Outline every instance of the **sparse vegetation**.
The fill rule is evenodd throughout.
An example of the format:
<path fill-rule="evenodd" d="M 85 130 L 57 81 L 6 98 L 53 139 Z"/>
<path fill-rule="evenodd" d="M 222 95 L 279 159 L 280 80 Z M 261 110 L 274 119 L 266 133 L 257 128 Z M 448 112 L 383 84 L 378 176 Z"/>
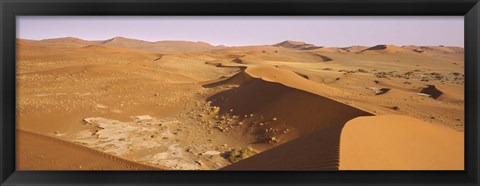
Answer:
<path fill-rule="evenodd" d="M 224 157 L 232 163 L 236 163 L 237 162 L 248 158 L 258 153 L 258 152 L 249 146 L 241 148 L 235 148 L 230 151 L 224 153 Z"/>
<path fill-rule="evenodd" d="M 391 108 L 394 110 L 400 110 L 400 107 L 396 105 L 395 105 Z"/>
<path fill-rule="evenodd" d="M 368 73 L 368 71 L 364 69 L 358 69 L 357 71 L 361 73 Z"/>

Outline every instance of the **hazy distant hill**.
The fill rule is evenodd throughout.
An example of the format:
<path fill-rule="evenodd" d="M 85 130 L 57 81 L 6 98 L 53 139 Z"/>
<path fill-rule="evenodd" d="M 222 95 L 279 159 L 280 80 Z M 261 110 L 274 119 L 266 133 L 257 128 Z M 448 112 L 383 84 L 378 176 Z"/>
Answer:
<path fill-rule="evenodd" d="M 224 48 L 224 46 L 214 46 L 204 42 L 178 41 L 162 41 L 152 42 L 140 40 L 121 37 L 115 37 L 107 40 L 99 41 L 91 41 L 70 37 L 66 37 L 64 38 L 58 38 L 41 40 L 37 41 L 33 40 L 20 40 L 23 42 L 27 42 L 45 46 L 61 46 L 82 47 L 90 45 L 102 45 L 136 49 L 149 51 L 160 52 L 186 52 L 201 51 L 205 51 Z"/>
<path fill-rule="evenodd" d="M 314 44 L 308 44 L 304 42 L 298 41 L 291 41 L 287 40 L 280 43 L 278 43 L 272 46 L 274 46 L 286 48 L 296 49 L 303 50 L 309 50 L 321 48 L 323 47 L 312 45 Z"/>
<path fill-rule="evenodd" d="M 258 50 L 263 50 L 269 47 L 280 47 L 285 49 L 302 50 L 310 50 L 318 52 L 334 53 L 345 52 L 383 53 L 399 53 L 410 52 L 430 54 L 463 55 L 464 51 L 463 47 L 447 46 L 423 46 L 411 45 L 401 46 L 391 45 L 361 46 L 354 46 L 339 48 L 318 46 L 300 41 L 293 41 L 287 40 L 276 44 L 265 46 L 244 46 L 228 47 L 221 45 L 215 46 L 205 42 L 181 41 L 159 41 L 153 42 L 141 40 L 122 37 L 116 37 L 106 40 L 84 40 L 72 37 L 65 37 L 63 38 L 57 38 L 38 40 L 17 39 L 17 44 L 34 44 L 40 46 L 78 47 L 83 47 L 93 45 L 118 47 L 134 49 L 152 52 L 198 52 L 230 48 L 239 50 L 241 49 L 262 48 Z"/>

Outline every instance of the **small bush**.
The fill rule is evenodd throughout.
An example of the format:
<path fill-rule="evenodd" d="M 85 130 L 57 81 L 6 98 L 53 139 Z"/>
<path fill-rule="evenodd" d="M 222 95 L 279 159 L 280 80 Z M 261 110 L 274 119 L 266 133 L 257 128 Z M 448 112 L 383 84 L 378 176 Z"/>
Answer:
<path fill-rule="evenodd" d="M 368 71 L 364 69 L 359 69 L 356 71 L 363 73 L 368 73 Z"/>
<path fill-rule="evenodd" d="M 258 152 L 249 146 L 242 148 L 235 148 L 228 152 L 226 152 L 224 153 L 224 157 L 232 163 L 236 163 L 237 162 L 248 158 L 258 153 Z"/>
<path fill-rule="evenodd" d="M 400 107 L 396 105 L 391 108 L 394 110 L 400 110 Z"/>

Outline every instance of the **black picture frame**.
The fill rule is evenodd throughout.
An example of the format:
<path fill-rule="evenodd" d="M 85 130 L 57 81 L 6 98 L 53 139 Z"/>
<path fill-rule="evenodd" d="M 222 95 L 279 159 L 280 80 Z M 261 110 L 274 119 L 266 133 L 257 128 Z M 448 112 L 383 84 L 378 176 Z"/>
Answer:
<path fill-rule="evenodd" d="M 480 4 L 478 0 L 296 0 L 279 0 L 275 1 L 259 0 L 205 0 L 201 1 L 189 0 L 100 0 L 0 0 L 0 31 L 1 81 L 0 103 L 0 185 L 186 185 L 190 184 L 199 185 L 278 185 L 282 184 L 291 185 L 309 184 L 314 185 L 346 185 L 359 184 L 368 185 L 375 184 L 388 185 L 479 185 L 479 180 L 479 131 L 478 122 L 479 91 L 479 74 L 480 14 Z M 292 15 L 296 16 L 309 15 L 457 15 L 465 17 L 465 159 L 465 171 L 15 171 L 15 106 L 16 102 L 15 75 L 15 52 L 16 26 L 15 17 L 21 15 L 204 15 Z"/>

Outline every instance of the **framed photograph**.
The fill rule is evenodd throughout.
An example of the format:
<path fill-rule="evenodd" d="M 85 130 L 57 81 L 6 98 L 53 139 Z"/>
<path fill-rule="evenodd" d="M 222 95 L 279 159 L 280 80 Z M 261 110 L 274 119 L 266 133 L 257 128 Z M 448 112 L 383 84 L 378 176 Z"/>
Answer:
<path fill-rule="evenodd" d="M 211 184 L 226 185 L 353 185 L 357 184 L 408 185 L 479 185 L 478 114 L 479 30 L 480 6 L 477 0 L 363 1 L 344 0 L 340 1 L 215 1 L 132 1 L 128 0 L 96 1 L 81 0 L 61 1 L 2 0 L 0 5 L 1 15 L 1 50 L 0 185 L 162 185 Z"/>

